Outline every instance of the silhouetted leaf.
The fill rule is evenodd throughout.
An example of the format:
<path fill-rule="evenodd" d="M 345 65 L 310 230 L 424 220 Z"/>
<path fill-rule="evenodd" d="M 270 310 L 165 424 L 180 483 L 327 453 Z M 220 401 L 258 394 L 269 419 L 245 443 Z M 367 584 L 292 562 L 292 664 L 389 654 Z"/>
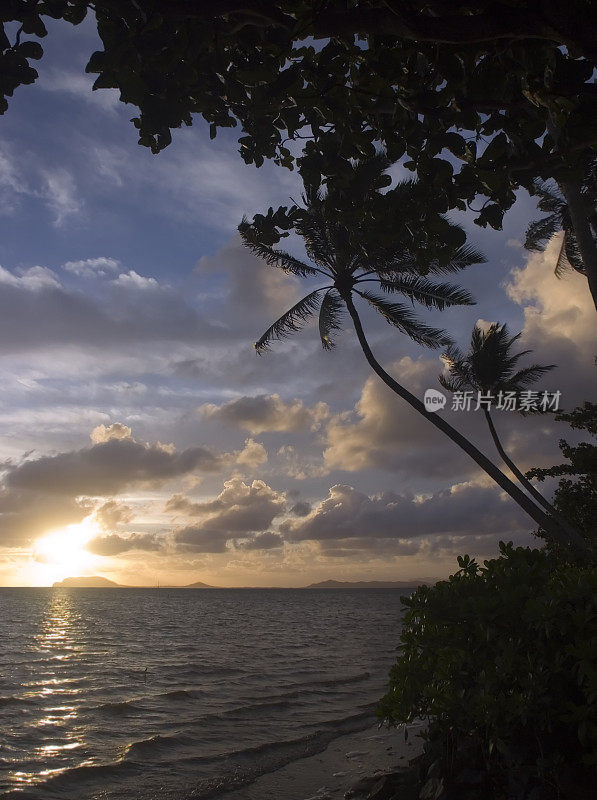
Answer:
<path fill-rule="evenodd" d="M 409 307 L 398 303 L 392 303 L 368 291 L 357 290 L 358 294 L 369 302 L 386 320 L 390 324 L 402 331 L 419 344 L 432 348 L 440 347 L 451 342 L 445 331 L 427 326 L 417 318 Z"/>
<path fill-rule="evenodd" d="M 274 322 L 254 345 L 257 352 L 260 353 L 269 348 L 273 340 L 280 340 L 299 330 L 315 312 L 319 305 L 319 295 L 325 289 L 321 288 L 314 291 L 302 299 L 278 319 Z"/>
<path fill-rule="evenodd" d="M 340 321 L 343 304 L 342 300 L 335 290 L 329 289 L 326 293 L 321 304 L 319 316 L 319 329 L 321 341 L 323 348 L 328 350 L 333 348 L 335 344 L 332 339 L 332 332 L 341 328 Z"/>

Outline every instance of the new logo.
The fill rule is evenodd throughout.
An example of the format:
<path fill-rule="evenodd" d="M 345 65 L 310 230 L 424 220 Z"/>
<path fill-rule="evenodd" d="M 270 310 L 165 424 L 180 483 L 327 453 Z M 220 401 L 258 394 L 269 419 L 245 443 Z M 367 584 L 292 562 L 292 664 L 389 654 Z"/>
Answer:
<path fill-rule="evenodd" d="M 427 389 L 424 394 L 424 405 L 427 412 L 434 412 L 442 409 L 445 407 L 447 400 L 445 395 L 440 391 L 433 389 Z"/>

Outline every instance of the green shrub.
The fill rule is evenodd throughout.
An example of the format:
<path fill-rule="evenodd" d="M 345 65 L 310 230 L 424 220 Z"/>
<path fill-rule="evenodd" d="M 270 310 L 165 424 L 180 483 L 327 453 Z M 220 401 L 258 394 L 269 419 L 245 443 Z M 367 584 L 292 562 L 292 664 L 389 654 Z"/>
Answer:
<path fill-rule="evenodd" d="M 435 759 L 432 770 L 437 791 L 428 796 L 480 797 L 529 798 L 568 796 L 579 799 L 597 762 L 597 570 L 594 565 L 567 565 L 547 552 L 500 544 L 501 557 L 478 564 L 467 556 L 459 557 L 459 572 L 431 587 L 421 586 L 410 598 L 402 598 L 407 607 L 398 659 L 390 674 L 390 689 L 379 705 L 378 714 L 395 725 L 422 718 L 428 721 L 428 759 Z"/>

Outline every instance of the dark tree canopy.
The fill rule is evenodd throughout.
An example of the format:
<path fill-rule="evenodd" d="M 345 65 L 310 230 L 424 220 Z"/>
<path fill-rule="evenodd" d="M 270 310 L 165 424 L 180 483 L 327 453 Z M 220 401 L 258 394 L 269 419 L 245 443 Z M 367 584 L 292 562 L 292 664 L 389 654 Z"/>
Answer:
<path fill-rule="evenodd" d="M 99 74 L 94 88 L 118 87 L 122 100 L 140 109 L 133 121 L 139 132 L 139 142 L 157 153 L 171 142 L 171 129 L 190 124 L 197 113 L 209 123 L 212 137 L 220 127 L 240 127 L 241 153 L 246 162 L 260 165 L 266 157 L 290 167 L 294 161 L 287 142 L 297 135 L 310 137 L 297 163 L 307 180 L 342 180 L 349 159 L 372 155 L 376 142 L 385 148 L 392 162 L 404 156 L 420 178 L 434 184 L 442 212 L 486 196 L 476 222 L 500 228 L 503 213 L 514 201 L 513 189 L 538 177 L 581 176 L 584 155 L 597 143 L 597 87 L 592 79 L 596 58 L 597 5 L 589 0 L 518 0 L 459 2 L 455 0 L 282 0 L 276 3 L 259 0 L 94 0 L 4 0 L 0 21 L 23 23 L 16 40 L 1 33 L 0 88 L 3 96 L 11 96 L 17 85 L 34 82 L 37 73 L 28 62 L 43 55 L 37 38 L 45 36 L 44 17 L 62 18 L 76 24 L 93 8 L 105 50 L 92 54 L 86 71 Z M 546 134 L 550 119 L 558 133 Z"/>
<path fill-rule="evenodd" d="M 29 62 L 43 57 L 38 39 L 46 35 L 44 16 L 78 23 L 93 10 L 104 49 L 91 55 L 86 71 L 98 75 L 93 88 L 119 88 L 121 100 L 139 109 L 132 120 L 138 131 L 140 144 L 158 153 L 172 142 L 172 131 L 200 116 L 208 123 L 211 137 L 227 126 L 239 128 L 240 153 L 246 162 L 260 166 L 266 158 L 292 169 L 296 163 L 306 184 L 334 186 L 339 197 L 351 176 L 351 163 L 383 149 L 392 163 L 401 160 L 430 191 L 436 221 L 450 209 L 474 208 L 478 225 L 501 229 L 503 215 L 516 199 L 515 190 L 521 186 L 533 193 L 541 180 L 556 179 L 567 205 L 583 265 L 597 307 L 597 234 L 588 221 L 592 214 L 579 188 L 595 155 L 597 140 L 597 86 L 593 77 L 597 62 L 597 4 L 591 0 L 473 0 L 277 0 L 218 0 L 5 0 L 0 7 L 0 112 L 18 85 L 34 82 L 38 74 Z M 256 219 L 261 238 L 275 244 L 295 222 L 296 207 L 272 210 Z"/>
<path fill-rule="evenodd" d="M 564 438 L 560 440 L 559 447 L 567 462 L 547 468 L 535 468 L 527 473 L 528 477 L 535 477 L 541 481 L 552 476 L 561 478 L 554 496 L 554 504 L 558 511 L 564 516 L 595 546 L 595 533 L 597 529 L 597 445 L 594 440 L 597 435 L 597 404 L 585 402 L 582 407 L 577 407 L 568 413 L 562 412 L 556 416 L 557 420 L 568 423 L 571 428 L 586 431 L 589 435 L 589 441 L 584 441 L 574 445 L 569 444 Z"/>

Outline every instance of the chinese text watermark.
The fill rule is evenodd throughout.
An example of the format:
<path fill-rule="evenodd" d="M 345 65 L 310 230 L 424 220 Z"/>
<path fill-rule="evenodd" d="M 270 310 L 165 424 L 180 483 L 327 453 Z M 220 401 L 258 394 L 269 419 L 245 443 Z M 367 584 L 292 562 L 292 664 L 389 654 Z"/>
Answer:
<path fill-rule="evenodd" d="M 554 392 L 525 390 L 520 392 L 510 391 L 500 391 L 496 393 L 476 391 L 455 391 L 452 396 L 450 411 L 477 411 L 482 410 L 515 411 L 520 413 L 558 411 L 561 395 L 559 390 Z M 424 403 L 426 411 L 439 411 L 447 405 L 447 397 L 441 392 L 434 389 L 426 389 L 424 396 Z"/>

